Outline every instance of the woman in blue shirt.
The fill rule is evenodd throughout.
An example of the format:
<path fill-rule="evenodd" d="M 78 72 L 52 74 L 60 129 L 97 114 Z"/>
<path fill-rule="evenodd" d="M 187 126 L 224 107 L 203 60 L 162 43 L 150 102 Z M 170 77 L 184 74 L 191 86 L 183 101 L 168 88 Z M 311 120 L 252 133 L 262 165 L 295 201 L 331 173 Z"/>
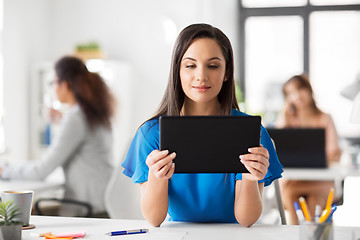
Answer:
<path fill-rule="evenodd" d="M 235 97 L 233 52 L 229 39 L 218 29 L 206 24 L 194 24 L 185 28 L 178 36 L 173 53 L 169 81 L 163 99 L 156 114 L 139 128 L 133 140 L 126 158 L 122 165 L 124 169 L 124 174 L 130 177 L 134 183 L 139 183 L 141 188 L 141 210 L 147 221 L 154 226 L 160 226 L 168 213 L 172 221 L 205 222 L 237 222 L 246 227 L 250 226 L 256 222 L 262 213 L 262 193 L 264 185 L 268 185 L 275 179 L 281 177 L 282 167 L 278 159 L 271 140 L 266 130 L 262 126 L 260 147 L 250 148 L 248 154 L 240 155 L 239 159 L 250 172 L 245 174 L 219 174 L 174 174 L 175 166 L 172 160 L 176 157 L 176 153 L 170 153 L 166 150 L 159 151 L 159 125 L 158 118 L 162 115 L 178 116 L 193 115 L 246 115 L 240 111 Z"/>

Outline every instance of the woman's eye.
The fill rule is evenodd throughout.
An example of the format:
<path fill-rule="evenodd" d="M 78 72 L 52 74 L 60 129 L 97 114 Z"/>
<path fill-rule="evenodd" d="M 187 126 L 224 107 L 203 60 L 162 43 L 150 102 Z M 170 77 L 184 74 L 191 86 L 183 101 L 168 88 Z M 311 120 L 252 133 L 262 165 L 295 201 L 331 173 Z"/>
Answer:
<path fill-rule="evenodd" d="M 211 69 L 217 69 L 219 67 L 216 65 L 209 65 L 208 67 Z"/>
<path fill-rule="evenodd" d="M 186 65 L 186 68 L 195 68 L 195 65 Z"/>

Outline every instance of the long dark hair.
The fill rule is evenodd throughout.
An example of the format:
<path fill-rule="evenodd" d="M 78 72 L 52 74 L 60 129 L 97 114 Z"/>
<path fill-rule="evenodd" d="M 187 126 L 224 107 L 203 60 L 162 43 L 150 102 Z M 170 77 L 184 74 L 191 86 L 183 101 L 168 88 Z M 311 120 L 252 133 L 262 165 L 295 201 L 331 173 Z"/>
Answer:
<path fill-rule="evenodd" d="M 103 125 L 111 129 L 111 118 L 114 113 L 114 98 L 102 78 L 96 73 L 89 72 L 85 64 L 78 58 L 70 56 L 65 56 L 57 61 L 55 65 L 55 71 L 58 78 L 58 82 L 60 83 L 64 81 L 68 83 L 69 90 L 73 92 L 75 98 L 81 109 L 84 113 L 87 121 L 91 129 L 99 125 Z"/>
<path fill-rule="evenodd" d="M 309 92 L 311 97 L 311 101 L 310 106 L 313 111 L 315 114 L 319 114 L 323 112 L 318 108 L 314 96 L 314 94 L 308 75 L 304 73 L 304 74 L 292 76 L 291 78 L 284 83 L 283 88 L 283 93 L 286 98 L 287 95 L 286 90 L 286 86 L 291 83 L 295 83 L 296 84 L 298 89 L 305 89 Z M 292 114 L 295 116 L 297 116 L 297 109 L 294 107 Z"/>
<path fill-rule="evenodd" d="M 239 109 L 235 94 L 234 71 L 233 51 L 229 40 L 223 32 L 217 28 L 207 24 L 194 24 L 187 27 L 181 31 L 175 43 L 172 56 L 170 72 L 167 86 L 162 100 L 155 114 L 151 119 L 157 118 L 162 115 L 179 116 L 185 98 L 185 94 L 181 86 L 180 73 L 179 74 L 181 60 L 184 54 L 193 41 L 200 38 L 209 38 L 215 40 L 220 46 L 226 62 L 226 67 L 225 78 L 228 80 L 224 82 L 222 88 L 218 95 L 218 98 L 224 115 L 231 115 L 231 108 Z"/>

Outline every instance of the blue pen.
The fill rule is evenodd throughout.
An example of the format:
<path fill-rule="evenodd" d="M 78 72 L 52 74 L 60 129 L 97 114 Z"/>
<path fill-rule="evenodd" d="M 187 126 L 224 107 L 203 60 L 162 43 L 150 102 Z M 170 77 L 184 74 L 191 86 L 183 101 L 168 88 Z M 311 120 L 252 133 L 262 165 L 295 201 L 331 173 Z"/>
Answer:
<path fill-rule="evenodd" d="M 337 207 L 338 206 L 334 205 L 331 210 L 331 212 L 327 220 L 326 219 L 326 223 L 330 223 L 331 220 L 334 212 L 336 211 Z"/>
<path fill-rule="evenodd" d="M 305 219 L 302 211 L 298 202 L 295 201 L 294 203 L 294 207 L 298 218 L 299 222 L 301 222 L 305 221 Z"/>
<path fill-rule="evenodd" d="M 138 234 L 142 233 L 146 233 L 150 230 L 146 229 L 138 229 L 134 230 L 130 230 L 116 231 L 108 233 L 105 234 L 112 236 L 123 235 Z"/>
<path fill-rule="evenodd" d="M 317 204 L 315 207 L 315 222 L 317 222 L 318 224 L 321 215 L 321 211 L 322 213 L 320 205 Z"/>

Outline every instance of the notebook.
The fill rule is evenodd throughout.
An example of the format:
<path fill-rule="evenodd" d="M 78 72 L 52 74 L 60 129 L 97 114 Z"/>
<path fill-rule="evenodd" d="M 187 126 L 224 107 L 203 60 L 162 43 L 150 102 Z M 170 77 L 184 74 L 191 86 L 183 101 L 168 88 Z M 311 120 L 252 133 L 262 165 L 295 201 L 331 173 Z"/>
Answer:
<path fill-rule="evenodd" d="M 290 128 L 276 129 L 268 128 L 269 136 L 274 140 L 275 144 L 276 151 L 278 155 L 280 161 L 284 167 L 291 168 L 326 168 L 327 166 L 325 148 L 325 129 L 321 128 Z"/>
<path fill-rule="evenodd" d="M 247 149 L 251 147 L 259 146 L 260 141 L 261 123 L 261 118 L 258 116 L 183 116 L 179 117 L 167 116 L 163 116 L 159 118 L 160 128 L 160 149 L 163 150 L 167 149 L 171 152 L 176 152 L 176 158 L 174 159 L 175 167 L 175 173 L 243 173 L 248 172 L 244 165 L 240 162 L 239 155 L 248 153 Z"/>

